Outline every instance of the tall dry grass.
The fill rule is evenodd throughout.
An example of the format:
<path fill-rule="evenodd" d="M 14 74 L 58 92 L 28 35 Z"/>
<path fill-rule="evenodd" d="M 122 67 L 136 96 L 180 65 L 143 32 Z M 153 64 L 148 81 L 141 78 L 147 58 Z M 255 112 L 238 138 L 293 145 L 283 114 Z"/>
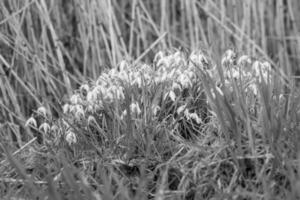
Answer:
<path fill-rule="evenodd" d="M 1 176 L 0 193 L 9 197 L 18 194 L 34 197 L 50 197 L 60 199 L 65 191 L 70 195 L 69 199 L 102 199 L 92 191 L 94 186 L 101 191 L 104 199 L 115 199 L 117 194 L 119 199 L 132 199 L 128 193 L 130 188 L 127 177 L 116 172 L 115 165 L 126 171 L 127 163 L 112 163 L 114 150 L 133 157 L 136 147 L 145 147 L 145 151 L 137 152 L 141 178 L 153 170 L 153 176 L 129 181 L 138 183 L 136 199 L 147 199 L 148 195 L 144 190 L 147 184 L 158 190 L 148 189 L 155 199 L 188 196 L 190 188 L 195 197 L 201 197 L 209 199 L 209 195 L 229 198 L 239 195 L 255 199 L 272 199 L 280 194 L 291 199 L 298 196 L 299 178 L 297 172 L 298 163 L 299 137 L 296 133 L 299 129 L 299 95 L 295 89 L 293 79 L 299 72 L 299 2 L 295 0 L 286 1 L 280 0 L 261 1 L 213 0 L 150 1 L 134 0 L 74 0 L 70 1 L 56 0 L 1 0 L 0 6 L 0 139 Z M 74 129 L 68 129 L 68 133 L 75 131 L 78 137 L 78 147 L 62 143 L 63 148 L 56 149 L 44 141 L 44 145 L 38 145 L 32 134 L 48 130 L 47 122 L 64 126 L 64 122 L 57 120 L 57 116 L 67 119 L 61 109 L 72 93 L 83 92 L 74 90 L 84 83 L 94 81 L 105 69 L 117 66 L 122 59 L 133 61 L 133 66 L 140 61 L 150 62 L 159 50 L 172 51 L 174 47 L 186 51 L 201 49 L 207 57 L 212 58 L 220 67 L 221 55 L 229 48 L 233 48 L 241 55 L 245 54 L 270 62 L 276 72 L 272 84 L 255 79 L 257 94 L 253 101 L 257 100 L 259 110 L 249 115 L 248 110 L 253 102 L 246 96 L 247 80 L 231 78 L 228 89 L 223 76 L 226 71 L 218 68 L 220 78 L 218 88 L 215 81 L 205 69 L 194 74 L 203 81 L 203 89 L 209 100 L 209 111 L 214 116 L 202 138 L 192 142 L 184 140 L 168 127 L 167 117 L 150 122 L 137 119 L 135 126 L 130 115 L 130 102 L 124 102 L 128 114 L 124 124 L 115 114 L 102 137 L 108 137 L 108 146 L 92 145 L 94 141 L 83 124 L 66 123 Z M 37 120 L 40 127 L 36 130 L 24 127 L 24 122 L 31 114 L 35 117 L 41 114 L 37 108 L 42 106 L 51 111 L 44 127 L 40 126 L 41 121 Z M 164 193 L 169 182 L 177 182 L 173 193 Z M 121 144 L 120 129 L 124 131 L 128 137 L 123 150 Z M 143 104 L 148 105 L 147 88 L 142 87 Z M 163 113 L 174 112 L 173 107 L 166 103 Z M 236 65 L 230 56 L 227 68 L 233 70 Z M 172 139 L 168 138 L 169 134 L 162 134 L 163 138 L 155 139 L 153 133 L 170 133 Z M 146 136 L 132 141 L 133 135 L 138 135 L 144 131 Z M 163 95 L 163 90 L 158 89 L 153 95 L 157 98 Z M 126 89 L 125 99 L 134 94 L 133 90 Z M 149 163 L 154 156 L 155 166 L 147 166 L 144 161 Z M 180 169 L 170 181 L 172 169 Z M 145 119 L 152 118 L 144 106 Z M 249 170 L 255 177 L 242 173 Z M 235 188 L 243 185 L 243 180 L 249 180 L 242 188 Z M 150 151 L 153 144 L 157 152 Z M 213 64 L 209 62 L 209 67 L 214 68 Z M 205 173 L 197 176 L 198 171 Z M 140 101 L 137 91 L 136 98 Z M 162 154 L 168 158 L 162 159 Z"/>
<path fill-rule="evenodd" d="M 154 54 L 158 49 L 181 48 L 185 50 L 202 48 L 218 61 L 225 49 L 231 47 L 250 55 L 264 58 L 272 63 L 274 68 L 279 70 L 286 77 L 299 73 L 299 37 L 300 17 L 298 12 L 300 4 L 297 0 L 285 1 L 281 0 L 265 1 L 228 1 L 224 0 L 220 1 L 206 0 L 202 1 L 190 0 L 175 1 L 107 0 L 90 1 L 76 0 L 68 1 L 58 0 L 54 1 L 36 0 L 19 1 L 15 0 L 2 0 L 0 4 L 0 97 L 0 118 L 2 134 L 12 132 L 18 141 L 22 140 L 24 119 L 31 113 L 33 108 L 44 105 L 55 111 L 64 100 L 78 84 L 98 77 L 104 68 L 114 66 L 123 59 L 141 61 L 151 60 Z"/>

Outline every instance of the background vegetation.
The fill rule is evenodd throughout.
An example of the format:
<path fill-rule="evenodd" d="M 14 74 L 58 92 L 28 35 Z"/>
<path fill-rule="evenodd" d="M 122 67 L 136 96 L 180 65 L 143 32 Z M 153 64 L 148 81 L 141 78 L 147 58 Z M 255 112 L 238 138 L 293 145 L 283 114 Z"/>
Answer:
<path fill-rule="evenodd" d="M 104 70 L 116 66 L 124 59 L 136 63 L 141 62 L 151 62 L 155 54 L 160 50 L 180 49 L 185 52 L 201 49 L 219 65 L 226 49 L 232 48 L 240 55 L 246 54 L 261 59 L 269 61 L 275 71 L 287 80 L 294 80 L 299 75 L 300 41 L 299 33 L 300 25 L 300 2 L 296 0 L 287 1 L 281 0 L 256 1 L 250 0 L 243 1 L 233 0 L 177 0 L 148 1 L 138 0 L 72 0 L 68 1 L 60 0 L 2 0 L 0 4 L 0 122 L 1 145 L 9 147 L 10 151 L 15 151 L 32 139 L 32 131 L 23 125 L 37 107 L 43 106 L 50 110 L 57 118 L 62 112 L 62 106 L 80 85 L 97 79 Z M 288 84 L 284 91 L 291 91 L 295 81 Z"/>

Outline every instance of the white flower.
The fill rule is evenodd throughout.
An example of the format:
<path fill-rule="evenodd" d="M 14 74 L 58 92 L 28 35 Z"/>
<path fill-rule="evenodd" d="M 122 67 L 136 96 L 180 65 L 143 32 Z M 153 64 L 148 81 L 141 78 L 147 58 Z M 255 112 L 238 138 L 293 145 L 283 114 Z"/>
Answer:
<path fill-rule="evenodd" d="M 97 125 L 98 124 L 94 116 L 91 115 L 89 116 L 87 121 L 89 125 Z"/>
<path fill-rule="evenodd" d="M 128 63 L 124 60 L 122 60 L 119 65 L 120 72 L 121 71 L 129 70 L 128 69 Z"/>
<path fill-rule="evenodd" d="M 117 98 L 115 99 L 121 100 L 125 99 L 125 97 L 123 91 L 123 87 L 119 86 L 116 86 L 114 85 L 110 87 L 108 91 L 109 92 L 113 95 L 113 98 L 110 99 Z"/>
<path fill-rule="evenodd" d="M 284 95 L 282 94 L 280 94 L 279 97 L 279 104 L 280 106 L 284 106 L 284 105 L 286 101 L 286 99 Z"/>
<path fill-rule="evenodd" d="M 174 102 L 176 99 L 176 93 L 175 95 L 174 91 L 171 90 L 169 93 L 169 95 L 170 99 Z"/>
<path fill-rule="evenodd" d="M 69 112 L 73 114 L 76 112 L 76 105 L 70 105 L 69 108 Z"/>
<path fill-rule="evenodd" d="M 80 90 L 81 94 L 84 96 L 86 96 L 89 91 L 89 89 L 90 89 L 88 84 L 85 84 L 81 86 L 79 90 Z"/>
<path fill-rule="evenodd" d="M 258 94 L 258 89 L 256 84 L 254 83 L 256 82 L 251 82 L 253 83 L 250 83 L 246 91 L 247 93 L 249 88 L 250 92 L 251 90 L 253 94 L 256 95 Z"/>
<path fill-rule="evenodd" d="M 113 99 L 114 95 L 113 92 L 110 90 L 109 90 L 105 93 L 104 94 L 104 100 L 108 102 L 112 102 L 114 98 Z"/>
<path fill-rule="evenodd" d="M 176 82 L 173 82 L 172 85 L 171 89 L 174 91 L 174 90 L 178 90 L 181 91 L 181 85 Z"/>
<path fill-rule="evenodd" d="M 252 66 L 253 70 L 255 76 L 258 77 L 260 76 L 260 69 L 261 63 L 259 61 L 255 61 Z"/>
<path fill-rule="evenodd" d="M 104 106 L 103 108 L 103 104 L 102 101 L 98 101 L 97 103 L 93 105 L 93 112 L 97 112 L 98 111 L 103 110 Z"/>
<path fill-rule="evenodd" d="M 201 118 L 195 113 L 189 113 L 189 117 L 190 119 L 194 119 L 195 120 L 197 124 L 201 124 L 202 122 Z"/>
<path fill-rule="evenodd" d="M 52 125 L 50 130 L 51 130 L 52 133 L 58 133 L 59 129 L 59 127 L 55 124 L 53 125 Z"/>
<path fill-rule="evenodd" d="M 178 67 L 181 67 L 186 65 L 186 63 L 182 56 L 178 57 L 175 57 L 174 62 L 173 64 Z"/>
<path fill-rule="evenodd" d="M 162 68 L 164 67 L 167 68 L 170 66 L 170 59 L 167 57 L 160 59 L 157 63 L 157 67 Z"/>
<path fill-rule="evenodd" d="M 45 122 L 41 124 L 39 128 L 39 131 L 41 131 L 45 133 L 48 133 L 50 130 L 51 129 L 49 124 Z"/>
<path fill-rule="evenodd" d="M 142 72 L 150 73 L 148 72 L 152 71 L 152 67 L 151 66 L 147 64 L 143 64 L 140 69 Z"/>
<path fill-rule="evenodd" d="M 122 100 L 126 99 L 125 98 L 124 92 L 123 91 L 123 87 L 117 87 L 116 94 L 117 99 Z"/>
<path fill-rule="evenodd" d="M 67 131 L 65 138 L 69 145 L 71 146 L 72 144 L 76 144 L 77 142 L 77 138 L 75 133 L 71 130 L 71 129 Z"/>
<path fill-rule="evenodd" d="M 137 85 L 140 89 L 142 85 L 142 81 L 141 76 L 136 76 L 132 83 L 133 85 L 136 84 L 137 84 Z"/>
<path fill-rule="evenodd" d="M 111 75 L 111 78 L 116 77 L 118 73 L 117 69 L 113 68 L 109 71 L 108 75 L 109 74 L 110 77 Z"/>
<path fill-rule="evenodd" d="M 73 105 L 80 104 L 82 103 L 82 100 L 79 94 L 75 94 L 71 96 L 70 100 Z"/>
<path fill-rule="evenodd" d="M 156 63 L 157 66 L 159 66 L 157 63 L 164 57 L 164 53 L 162 51 L 158 51 L 160 52 L 156 53 L 155 58 L 154 56 L 153 62 Z"/>
<path fill-rule="evenodd" d="M 188 110 L 189 109 L 185 109 L 184 111 L 184 115 L 189 121 L 190 118 L 190 114 Z"/>
<path fill-rule="evenodd" d="M 105 85 L 110 82 L 110 76 L 106 73 L 102 73 L 101 78 L 103 80 L 102 85 Z"/>
<path fill-rule="evenodd" d="M 192 87 L 192 83 L 189 77 L 184 74 L 180 74 L 178 78 L 178 80 L 181 84 L 183 87 L 183 88 L 187 88 Z"/>
<path fill-rule="evenodd" d="M 139 105 L 137 102 L 135 102 L 131 104 L 130 107 L 131 113 L 133 113 L 137 115 L 139 115 L 141 112 Z"/>
<path fill-rule="evenodd" d="M 93 91 L 89 91 L 87 94 L 86 99 L 89 103 L 93 103 L 95 100 L 96 99 Z"/>
<path fill-rule="evenodd" d="M 160 68 L 158 71 L 157 70 L 154 78 L 156 83 L 161 83 L 167 81 L 168 76 L 168 72 L 163 68 Z"/>
<path fill-rule="evenodd" d="M 87 105 L 86 110 L 85 108 L 86 112 L 90 112 L 93 113 L 94 112 L 94 108 L 93 105 L 89 105 L 91 104 Z"/>
<path fill-rule="evenodd" d="M 236 57 L 236 53 L 233 51 L 229 49 L 229 50 L 226 51 L 223 57 L 221 62 L 222 64 L 222 66 L 227 66 L 229 64 L 233 64 L 234 61 Z"/>
<path fill-rule="evenodd" d="M 121 115 L 120 117 L 122 121 L 125 117 L 126 115 L 127 117 L 127 110 L 124 110 Z"/>
<path fill-rule="evenodd" d="M 66 114 L 68 113 L 70 109 L 70 105 L 68 104 L 64 104 L 63 107 L 63 113 Z"/>
<path fill-rule="evenodd" d="M 261 63 L 262 75 L 265 81 L 270 82 L 271 74 L 271 69 L 272 71 L 271 64 L 269 62 L 265 61 L 266 62 Z"/>
<path fill-rule="evenodd" d="M 247 55 L 243 55 L 238 59 L 237 64 L 240 65 L 245 65 L 246 63 L 251 64 L 251 58 Z"/>
<path fill-rule="evenodd" d="M 157 105 L 152 105 L 152 111 L 154 115 L 158 115 L 156 114 L 160 111 L 160 107 Z"/>
<path fill-rule="evenodd" d="M 30 126 L 37 127 L 37 123 L 35 119 L 32 117 L 31 117 L 26 121 L 25 125 L 26 127 Z"/>
<path fill-rule="evenodd" d="M 271 64 L 268 62 L 266 61 L 261 63 L 262 67 L 262 71 L 266 72 L 270 72 L 272 68 L 271 69 Z"/>
<path fill-rule="evenodd" d="M 201 52 L 199 53 L 193 52 L 190 56 L 190 61 L 191 59 L 192 63 L 200 66 L 203 71 L 206 68 L 205 65 L 208 65 L 208 61 L 206 57 Z"/>
<path fill-rule="evenodd" d="M 101 75 L 96 81 L 95 84 L 97 86 L 106 86 L 107 84 L 107 83 L 103 78 Z"/>
<path fill-rule="evenodd" d="M 257 61 L 256 60 L 253 64 L 252 69 L 253 67 L 254 74 L 257 78 L 258 77 L 259 82 L 263 81 L 262 80 L 262 79 L 267 82 L 270 81 L 271 66 L 270 63 L 266 62 L 262 62 L 264 63 Z"/>
<path fill-rule="evenodd" d="M 45 107 L 42 106 L 38 108 L 37 113 L 42 116 L 46 118 L 47 114 L 47 111 Z"/>
<path fill-rule="evenodd" d="M 75 113 L 75 118 L 79 121 L 83 119 L 85 115 L 83 108 L 83 106 L 81 105 L 76 105 L 75 108 L 74 112 L 75 111 L 74 115 Z"/>
<path fill-rule="evenodd" d="M 232 77 L 232 78 L 236 78 L 236 79 L 240 78 L 241 75 L 238 69 L 234 68 L 233 68 L 231 72 L 232 74 L 231 73 Z"/>
<path fill-rule="evenodd" d="M 178 107 L 176 112 L 178 113 L 176 114 L 181 114 L 184 110 L 185 112 L 186 106 L 186 104 L 183 105 L 179 107 Z"/>
<path fill-rule="evenodd" d="M 132 84 L 135 79 L 136 79 L 137 75 L 135 72 L 130 72 L 128 73 L 129 77 L 129 80 L 131 84 Z"/>
<path fill-rule="evenodd" d="M 121 71 L 119 74 L 119 78 L 123 81 L 127 83 L 129 83 L 129 76 L 127 72 L 125 71 Z"/>

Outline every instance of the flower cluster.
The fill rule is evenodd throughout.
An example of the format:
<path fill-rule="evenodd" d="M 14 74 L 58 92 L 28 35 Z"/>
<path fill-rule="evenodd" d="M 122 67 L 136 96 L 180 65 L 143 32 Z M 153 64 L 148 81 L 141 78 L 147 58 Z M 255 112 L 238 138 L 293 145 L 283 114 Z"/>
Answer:
<path fill-rule="evenodd" d="M 131 112 L 130 116 L 134 119 L 143 117 L 145 113 L 151 112 L 153 116 L 162 118 L 168 116 L 174 116 L 168 119 L 180 118 L 198 124 L 204 123 L 200 115 L 202 108 L 208 106 L 202 85 L 201 75 L 199 77 L 199 69 L 208 73 L 212 79 L 219 79 L 215 76 L 219 73 L 212 68 L 210 60 L 201 51 L 194 51 L 188 56 L 178 51 L 173 53 L 158 52 L 154 58 L 152 65 L 142 63 L 136 64 L 132 64 L 126 61 L 122 61 L 118 66 L 104 72 L 101 75 L 97 80 L 91 83 L 86 83 L 80 86 L 69 99 L 69 100 L 62 108 L 65 120 L 74 125 L 89 131 L 91 125 L 97 129 L 105 128 L 109 129 L 106 117 L 110 115 L 110 119 L 116 117 L 121 120 Z M 240 84 L 243 89 L 247 93 L 252 93 L 251 98 L 257 94 L 256 82 L 268 82 L 271 75 L 271 68 L 270 64 L 266 62 L 254 61 L 249 56 L 243 55 L 237 59 L 237 54 L 230 50 L 225 53 L 222 64 L 226 87 L 233 91 L 234 82 Z M 35 127 L 41 132 L 45 133 L 50 132 L 52 128 L 48 120 L 42 123 L 37 123 L 33 117 L 27 121 L 27 125 Z M 73 127 L 67 126 L 63 135 L 70 145 L 77 143 L 77 138 Z M 213 99 L 217 97 L 215 93 L 218 92 L 218 96 L 224 96 L 222 87 L 215 86 L 215 89 L 210 88 Z M 46 118 L 47 111 L 43 106 L 37 110 L 37 114 Z M 58 127 L 57 123 L 53 123 Z"/>
<path fill-rule="evenodd" d="M 145 113 L 152 113 L 152 116 L 161 119 L 166 116 L 175 115 L 182 115 L 183 118 L 194 123 L 202 123 L 199 109 L 194 109 L 191 112 L 191 108 L 199 107 L 199 101 L 195 100 L 204 92 L 201 88 L 201 82 L 200 78 L 197 74 L 199 68 L 207 70 L 209 66 L 207 57 L 201 51 L 193 52 L 188 56 L 179 51 L 172 53 L 158 52 L 155 57 L 152 65 L 141 63 L 135 65 L 123 60 L 118 66 L 104 72 L 101 75 L 97 80 L 91 83 L 86 83 L 80 86 L 69 99 L 67 103 L 63 105 L 62 110 L 64 123 L 51 122 L 40 123 L 38 129 L 42 132 L 49 132 L 55 125 L 55 130 L 61 134 L 70 146 L 78 142 L 78 138 L 73 128 L 83 129 L 86 131 L 104 129 L 100 131 L 102 133 L 110 129 L 107 124 L 115 117 L 119 120 L 123 120 L 130 110 L 132 119 L 137 119 L 143 117 Z M 33 117 L 27 121 L 27 124 L 34 127 L 38 126 Z M 46 115 L 47 110 L 42 108 L 36 111 L 42 115 Z M 176 112 L 177 109 L 183 106 L 185 104 L 183 112 Z M 62 123 L 65 128 L 61 129 Z M 174 116 L 168 119 L 174 119 Z M 72 124 L 71 128 L 68 124 Z"/>
<path fill-rule="evenodd" d="M 234 79 L 239 79 L 243 81 L 244 82 L 249 81 L 253 81 L 251 82 L 258 80 L 258 82 L 262 82 L 263 81 L 269 83 L 271 80 L 272 74 L 272 70 L 271 65 L 270 63 L 266 61 L 262 62 L 257 60 L 255 60 L 247 55 L 244 55 L 240 56 L 237 60 L 237 55 L 232 50 L 228 50 L 224 55 L 222 61 L 222 67 L 224 71 L 224 76 L 227 80 Z"/>
<path fill-rule="evenodd" d="M 192 53 L 189 60 L 182 52 L 176 52 L 167 56 L 162 52 L 158 52 L 154 59 L 154 66 L 143 64 L 133 66 L 123 60 L 119 65 L 118 68 L 114 68 L 102 74 L 95 83 L 91 85 L 85 84 L 80 87 L 78 92 L 75 93 L 70 99 L 69 103 L 64 105 L 63 110 L 65 114 L 70 114 L 76 118 L 79 121 L 84 118 L 87 112 L 91 113 L 104 109 L 104 105 L 108 105 L 117 102 L 120 104 L 125 101 L 125 91 L 129 88 L 135 91 L 150 90 L 159 85 L 164 85 L 164 99 L 169 98 L 174 102 L 183 90 L 188 88 L 192 88 L 200 80 L 197 76 L 196 67 L 195 63 L 201 66 L 205 65 L 207 61 L 206 57 L 200 53 Z M 129 100 L 134 102 L 135 107 L 139 106 L 139 96 Z M 159 108 L 159 105 L 154 105 L 156 114 Z"/>
<path fill-rule="evenodd" d="M 45 143 L 54 145 L 58 145 L 60 144 L 62 140 L 60 139 L 64 138 L 69 145 L 76 143 L 73 138 L 73 140 L 69 139 L 68 133 L 72 132 L 72 130 L 69 124 L 63 119 L 54 120 L 52 117 L 51 112 L 46 107 L 42 106 L 41 106 L 34 112 L 30 118 L 26 121 L 25 126 L 31 129 L 34 135 L 37 139 L 39 143 Z M 76 135 L 75 137 L 75 141 L 76 141 Z"/>
<path fill-rule="evenodd" d="M 236 91 L 240 94 L 244 94 L 246 104 L 249 108 L 248 109 L 250 113 L 254 113 L 253 110 L 257 110 L 259 108 L 258 101 L 260 97 L 259 90 L 259 85 L 265 84 L 266 85 L 271 85 L 274 72 L 273 71 L 270 63 L 266 61 L 262 62 L 253 58 L 249 56 L 245 55 L 238 57 L 236 53 L 229 49 L 224 55 L 221 63 L 224 77 L 225 81 L 225 88 L 232 93 L 238 88 L 239 91 Z"/>

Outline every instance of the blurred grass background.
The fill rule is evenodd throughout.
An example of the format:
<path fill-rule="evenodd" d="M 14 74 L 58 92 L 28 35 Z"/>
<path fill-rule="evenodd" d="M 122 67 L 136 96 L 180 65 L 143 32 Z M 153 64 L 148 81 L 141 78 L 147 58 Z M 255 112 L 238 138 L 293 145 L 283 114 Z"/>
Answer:
<path fill-rule="evenodd" d="M 47 0 L 1 0 L 0 5 L 0 133 L 21 137 L 25 120 L 37 107 L 42 105 L 58 109 L 63 101 L 77 88 L 78 84 L 97 78 L 105 68 L 115 66 L 123 59 L 131 61 L 151 61 L 156 51 L 177 48 L 187 51 L 198 49 L 202 49 L 218 62 L 226 49 L 232 48 L 241 54 L 246 54 L 265 59 L 271 62 L 273 67 L 277 67 L 289 77 L 293 77 L 300 74 L 299 66 L 300 34 L 300 1 L 296 0 L 246 0 L 242 1 L 234 0 L 163 0 L 159 1 L 133 0 Z"/>

